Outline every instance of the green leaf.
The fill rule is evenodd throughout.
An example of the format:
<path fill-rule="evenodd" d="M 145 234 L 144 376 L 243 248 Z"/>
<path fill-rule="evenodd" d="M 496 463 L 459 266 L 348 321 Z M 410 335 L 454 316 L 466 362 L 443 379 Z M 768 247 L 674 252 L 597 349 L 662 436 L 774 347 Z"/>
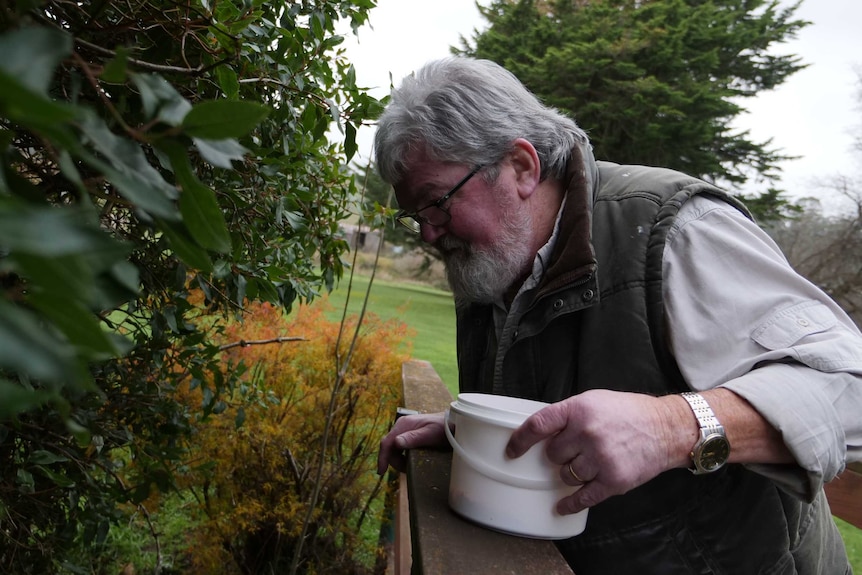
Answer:
<path fill-rule="evenodd" d="M 34 492 L 35 484 L 33 477 L 31 473 L 21 468 L 18 468 L 16 474 L 16 482 L 19 486 L 18 488 L 20 492 L 29 494 Z"/>
<path fill-rule="evenodd" d="M 111 132 L 100 118 L 91 113 L 81 114 L 81 128 L 96 148 L 109 162 L 106 162 L 89 153 L 80 153 L 82 159 L 92 167 L 102 172 L 124 197 L 133 202 L 139 208 L 152 215 L 166 219 L 179 219 L 177 211 L 172 201 L 178 196 L 175 188 L 164 180 L 161 175 L 150 163 L 140 146 L 131 141 L 117 136 Z"/>
<path fill-rule="evenodd" d="M 211 140 L 217 140 L 229 138 L 238 138 L 248 133 L 271 112 L 267 106 L 255 102 L 219 100 L 216 101 L 206 101 L 196 105 L 192 109 L 185 117 L 182 123 L 183 128 L 189 136 Z"/>
<path fill-rule="evenodd" d="M 255 282 L 257 286 L 258 293 L 258 297 L 263 301 L 275 304 L 279 303 L 280 299 L 278 290 L 272 282 L 262 279 L 257 279 Z"/>
<path fill-rule="evenodd" d="M 38 407 L 48 402 L 52 395 L 47 392 L 39 390 L 28 389 L 20 385 L 4 379 L 0 379 L 0 420 L 4 420 Z"/>
<path fill-rule="evenodd" d="M 194 143 L 200 154 L 206 161 L 215 166 L 229 169 L 233 169 L 232 160 L 242 161 L 244 155 L 249 151 L 239 144 L 235 139 L 209 140 L 197 138 L 193 138 Z"/>
<path fill-rule="evenodd" d="M 167 239 L 171 248 L 175 253 L 185 264 L 191 268 L 207 272 L 211 272 L 214 267 L 207 251 L 200 247 L 188 234 L 185 228 L 174 223 L 165 221 L 159 221 L 159 226 Z"/>
<path fill-rule="evenodd" d="M 356 140 L 356 128 L 349 121 L 346 125 L 344 145 L 346 160 L 348 163 L 358 150 L 358 146 Z"/>
<path fill-rule="evenodd" d="M 238 100 L 239 84 L 235 71 L 226 65 L 221 65 L 216 70 L 216 75 L 219 85 L 224 93 L 228 100 Z"/>
<path fill-rule="evenodd" d="M 75 485 L 75 481 L 60 473 L 51 470 L 43 466 L 36 466 L 35 468 L 53 483 L 59 487 L 68 488 Z"/>
<path fill-rule="evenodd" d="M 110 276 L 118 286 L 125 289 L 130 297 L 138 293 L 140 285 L 140 275 L 137 267 L 133 264 L 127 261 L 118 261 L 110 267 Z"/>
<path fill-rule="evenodd" d="M 72 300 L 59 294 L 39 293 L 32 293 L 29 300 L 38 309 L 54 322 L 57 326 L 74 346 L 89 359 L 100 360 L 119 355 L 120 351 L 106 332 L 102 330 L 100 324 L 94 315 L 79 304 L 76 300 Z"/>
<path fill-rule="evenodd" d="M 27 461 L 28 464 L 37 465 L 49 465 L 53 463 L 64 462 L 70 461 L 69 459 L 63 456 L 44 450 L 36 450 L 32 452 Z"/>
<path fill-rule="evenodd" d="M 324 30 L 323 21 L 325 17 L 321 12 L 316 11 L 312 14 L 311 21 L 311 27 L 315 37 L 319 40 L 322 40 L 324 37 Z"/>
<path fill-rule="evenodd" d="M 30 89 L 6 71 L 0 70 L 0 84 L 3 88 L 0 92 L 0 111 L 5 116 L 26 127 L 48 133 L 66 144 L 70 143 L 71 133 L 63 133 L 63 125 L 73 119 L 75 115 L 74 109 L 66 104 L 54 102 Z"/>
<path fill-rule="evenodd" d="M 129 49 L 121 46 L 117 48 L 115 57 L 106 64 L 99 78 L 105 82 L 115 84 L 122 84 L 126 81 L 127 61 L 128 61 Z"/>
<path fill-rule="evenodd" d="M 16 78 L 21 85 L 40 95 L 46 95 L 56 68 L 64 58 L 71 54 L 73 46 L 72 39 L 69 34 L 45 27 L 31 27 L 17 30 L 0 36 L 0 67 L 10 78 Z M 4 91 L 8 88 L 3 81 Z"/>
<path fill-rule="evenodd" d="M 3 320 L 0 324 L 0 367 L 27 374 L 37 379 L 59 382 L 69 379 L 70 373 L 77 370 L 71 346 L 51 335 L 36 315 L 0 299 L 0 316 Z"/>
<path fill-rule="evenodd" d="M 77 445 L 82 448 L 89 446 L 91 439 L 91 432 L 85 427 L 76 421 L 68 417 L 65 421 L 67 430 L 69 431 L 76 440 Z"/>
<path fill-rule="evenodd" d="M 218 204 L 214 191 L 203 184 L 194 174 L 185 149 L 176 141 L 162 141 L 159 146 L 168 155 L 175 175 L 182 189 L 179 205 L 184 222 L 195 241 L 203 247 L 223 253 L 230 252 L 231 242 L 223 214 Z"/>
<path fill-rule="evenodd" d="M 66 298 L 90 303 L 95 280 L 93 271 L 82 256 L 76 254 L 59 257 L 46 257 L 34 256 L 29 254 L 15 253 L 11 258 L 17 265 L 16 267 L 23 276 L 27 277 L 32 289 L 52 292 Z"/>
<path fill-rule="evenodd" d="M 149 497 L 151 489 L 150 483 L 147 481 L 143 481 L 134 488 L 131 495 L 131 501 L 134 503 L 141 503 Z"/>
<path fill-rule="evenodd" d="M 339 108 L 335 101 L 329 98 L 325 99 L 329 109 L 330 115 L 340 131 L 342 128 L 341 121 L 340 112 Z"/>
<path fill-rule="evenodd" d="M 125 257 L 129 249 L 99 230 L 95 222 L 89 222 L 86 214 L 73 207 L 36 207 L 12 200 L 0 200 L 0 244 L 12 251 L 46 257 L 57 257 L 83 253 L 95 252 L 113 257 Z"/>
<path fill-rule="evenodd" d="M 80 174 L 71 156 L 67 150 L 59 150 L 58 152 L 57 163 L 62 173 L 69 181 L 73 183 L 79 192 L 81 197 L 89 197 Z"/>
<path fill-rule="evenodd" d="M 158 119 L 172 126 L 180 125 L 193 106 L 166 80 L 157 74 L 129 74 L 132 80 L 138 88 L 145 113 L 149 119 Z"/>

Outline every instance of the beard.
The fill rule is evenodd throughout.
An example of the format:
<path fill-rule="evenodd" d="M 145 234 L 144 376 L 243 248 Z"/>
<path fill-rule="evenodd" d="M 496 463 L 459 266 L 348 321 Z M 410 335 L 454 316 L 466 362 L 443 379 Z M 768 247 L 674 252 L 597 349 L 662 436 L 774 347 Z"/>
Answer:
<path fill-rule="evenodd" d="M 448 281 L 456 300 L 479 303 L 490 303 L 503 294 L 528 271 L 535 255 L 529 246 L 529 239 L 532 226 L 531 214 L 525 210 L 507 210 L 501 223 L 501 229 L 493 245 L 480 249 L 475 249 L 466 242 L 447 234 L 440 238 L 435 245 L 442 255 L 445 265 Z"/>

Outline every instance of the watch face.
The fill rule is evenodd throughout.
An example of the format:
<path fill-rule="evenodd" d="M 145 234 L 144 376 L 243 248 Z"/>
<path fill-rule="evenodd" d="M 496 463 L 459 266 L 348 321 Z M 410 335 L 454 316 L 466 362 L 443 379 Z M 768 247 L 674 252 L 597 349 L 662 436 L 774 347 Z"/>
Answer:
<path fill-rule="evenodd" d="M 698 459 L 701 467 L 706 471 L 713 471 L 725 464 L 729 456 L 730 448 L 729 443 L 724 435 L 715 434 L 707 437 L 700 447 Z"/>

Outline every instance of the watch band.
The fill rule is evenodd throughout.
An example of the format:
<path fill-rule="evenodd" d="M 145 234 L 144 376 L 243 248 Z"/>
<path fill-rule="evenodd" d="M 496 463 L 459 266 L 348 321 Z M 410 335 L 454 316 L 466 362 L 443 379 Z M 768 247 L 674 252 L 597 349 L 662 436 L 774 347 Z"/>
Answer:
<path fill-rule="evenodd" d="M 701 430 L 716 431 L 723 429 L 720 423 L 708 403 L 700 394 L 692 392 L 685 392 L 680 395 L 690 404 Z"/>
<path fill-rule="evenodd" d="M 730 445 L 727 439 L 725 431 L 706 400 L 699 394 L 691 392 L 680 394 L 689 404 L 700 426 L 699 433 L 700 437 L 690 452 L 692 464 L 690 471 L 696 475 L 711 473 L 723 467 L 728 461 L 730 450 Z"/>

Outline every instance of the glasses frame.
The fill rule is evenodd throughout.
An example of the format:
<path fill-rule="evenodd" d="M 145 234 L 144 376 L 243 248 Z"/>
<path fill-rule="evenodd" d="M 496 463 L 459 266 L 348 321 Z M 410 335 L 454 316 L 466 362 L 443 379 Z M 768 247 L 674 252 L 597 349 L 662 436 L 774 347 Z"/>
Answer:
<path fill-rule="evenodd" d="M 435 201 L 414 212 L 408 212 L 402 209 L 394 215 L 397 222 L 410 231 L 417 234 L 421 232 L 421 223 L 436 226 L 442 226 L 447 224 L 451 219 L 451 214 L 443 205 L 486 165 L 478 164 L 448 192 Z M 437 208 L 446 218 L 438 223 L 434 223 L 428 218 L 421 215 L 422 212 L 432 208 Z"/>

